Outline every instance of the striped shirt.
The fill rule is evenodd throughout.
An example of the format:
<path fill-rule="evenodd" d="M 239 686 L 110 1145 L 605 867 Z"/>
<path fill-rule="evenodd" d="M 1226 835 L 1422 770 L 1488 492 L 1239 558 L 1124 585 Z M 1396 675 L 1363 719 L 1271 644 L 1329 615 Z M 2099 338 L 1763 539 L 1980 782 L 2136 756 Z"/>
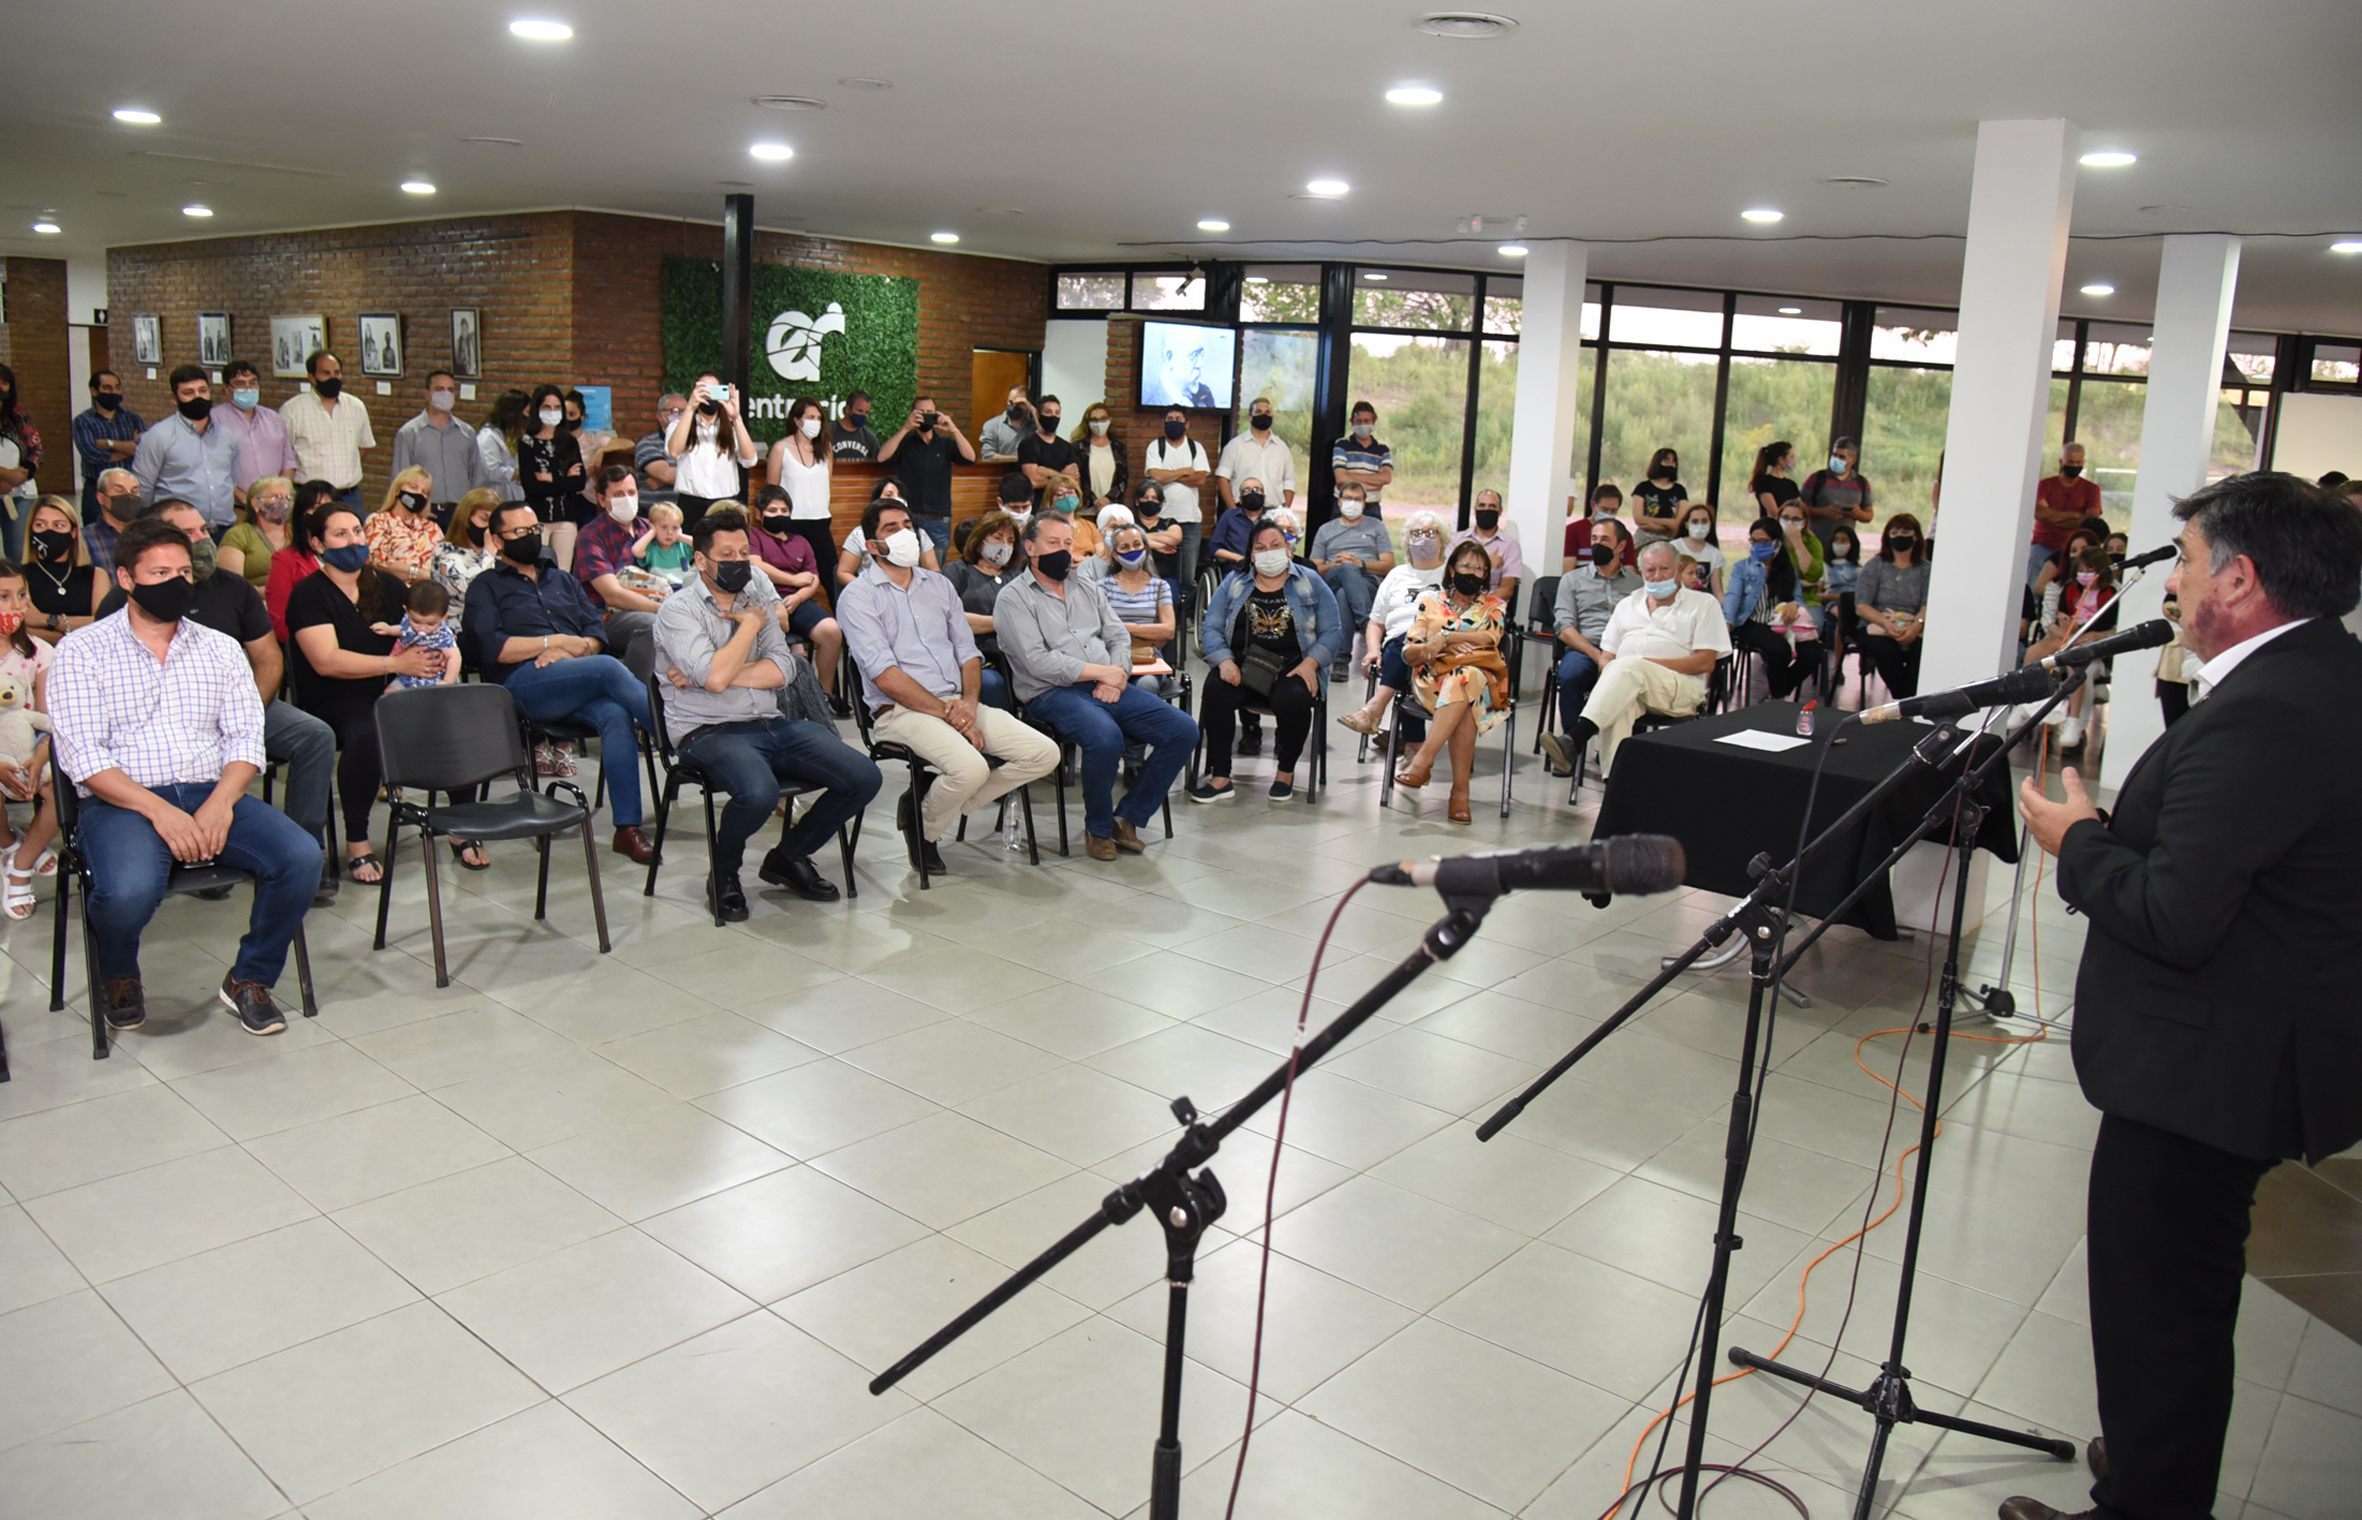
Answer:
<path fill-rule="evenodd" d="M 361 483 L 363 471 L 360 452 L 377 447 L 364 404 L 350 395 L 342 395 L 332 412 L 314 392 L 304 390 L 278 409 L 304 479 L 324 479 L 341 492 Z"/>
<path fill-rule="evenodd" d="M 46 691 L 58 763 L 86 797 L 85 781 L 101 771 L 119 770 L 142 787 L 216 783 L 228 764 L 242 761 L 261 769 L 266 764 L 263 709 L 247 655 L 235 639 L 183 618 L 164 659 L 160 662 L 131 628 L 131 610 L 126 608 L 71 634 L 59 644 Z"/>
<path fill-rule="evenodd" d="M 1110 574 L 1100 578 L 1100 588 L 1118 621 L 1130 625 L 1155 625 L 1161 621 L 1164 608 L 1171 604 L 1171 586 L 1164 580 L 1151 574 L 1143 588 L 1137 591 L 1125 591 L 1116 575 Z"/>

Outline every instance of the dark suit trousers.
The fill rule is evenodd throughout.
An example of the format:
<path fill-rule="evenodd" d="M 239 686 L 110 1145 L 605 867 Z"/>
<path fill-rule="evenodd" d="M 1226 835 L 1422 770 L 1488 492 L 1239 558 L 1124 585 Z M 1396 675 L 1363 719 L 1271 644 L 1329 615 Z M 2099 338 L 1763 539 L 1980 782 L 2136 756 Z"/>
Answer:
<path fill-rule="evenodd" d="M 2102 1514 L 2134 1520 L 2206 1520 L 2212 1511 L 2233 1394 L 2233 1338 L 2240 1300 L 2252 1206 L 2259 1178 L 2275 1163 L 2251 1160 L 2129 1119 L 2103 1114 L 2089 1180 L 2087 1257 L 2098 1406 L 2110 1472 L 2091 1492 Z"/>

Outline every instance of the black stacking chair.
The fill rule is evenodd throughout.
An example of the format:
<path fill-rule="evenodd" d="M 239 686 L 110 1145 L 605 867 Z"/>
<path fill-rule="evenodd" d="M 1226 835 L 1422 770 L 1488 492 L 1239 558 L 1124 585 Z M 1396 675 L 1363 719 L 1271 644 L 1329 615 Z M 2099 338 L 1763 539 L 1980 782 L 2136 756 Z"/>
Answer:
<path fill-rule="evenodd" d="M 1327 730 L 1329 722 L 1328 674 L 1325 668 L 1320 674 L 1321 685 L 1315 693 L 1315 708 L 1305 754 L 1301 758 L 1307 777 L 1303 792 L 1305 802 L 1309 805 L 1317 802 L 1320 790 L 1327 783 L 1329 747 Z M 1189 781 L 1194 785 L 1203 759 L 1206 742 L 1202 729 L 1189 766 Z M 1238 710 L 1271 719 L 1276 725 L 1276 714 L 1267 703 L 1247 703 Z M 1221 679 L 1209 670 L 1209 681 Z M 1373 692 L 1375 679 L 1374 675 L 1370 681 Z M 1284 674 L 1280 679 L 1295 679 Z M 1168 836 L 1170 831 L 1168 810 Z"/>
<path fill-rule="evenodd" d="M 684 783 L 698 787 L 703 798 L 706 838 L 710 854 L 718 832 L 714 798 L 717 789 L 706 770 L 693 759 L 675 750 L 664 717 L 664 679 L 651 673 L 646 682 L 654 729 L 653 747 L 663 763 L 664 777 L 661 790 L 651 788 L 651 795 L 657 799 L 653 848 L 642 895 L 653 896 L 667 836 L 670 814 Z M 862 820 L 857 815 L 849 829 L 841 825 L 838 831 L 848 901 L 858 895 L 853 866 Z M 788 802 L 817 788 L 782 786 L 782 798 Z M 725 927 L 716 907 L 715 927 Z"/>
<path fill-rule="evenodd" d="M 88 864 L 78 848 L 77 816 L 81 805 L 75 785 L 60 770 L 54 781 L 59 814 L 57 892 L 54 921 L 50 1010 L 63 1009 L 68 907 L 77 884 L 86 902 L 93 887 Z M 220 863 L 175 865 L 166 881 L 167 896 L 192 895 L 256 881 L 252 872 Z M 99 1003 L 95 945 L 85 912 L 82 934 L 94 1060 L 110 1056 L 109 1034 Z M 316 1018 L 318 1010 L 304 933 L 300 921 L 292 939 L 303 1016 Z M 4 1076 L 4 1059 L 0 1059 L 0 1076 Z"/>
<path fill-rule="evenodd" d="M 583 843 L 601 955 L 611 951 L 589 798 L 572 784 L 553 778 L 538 791 L 514 702 L 503 685 L 483 683 L 389 691 L 378 703 L 377 716 L 384 782 L 402 796 L 391 803 L 386 848 L 383 855 L 374 949 L 384 949 L 400 832 L 406 825 L 419 830 L 426 873 L 437 987 L 448 986 L 435 841 L 439 837 L 478 842 L 533 838 L 540 856 L 535 917 L 545 920 L 551 836 L 578 829 Z M 519 791 L 495 800 L 434 802 L 435 793 L 474 797 L 479 786 L 503 775 L 515 778 Z M 560 792 L 571 794 L 571 803 L 559 801 Z"/>
<path fill-rule="evenodd" d="M 1515 732 L 1517 705 L 1515 674 L 1523 654 L 1524 633 L 1515 626 L 1507 626 L 1503 631 L 1502 651 L 1510 674 L 1511 697 L 1500 729 L 1503 740 L 1503 774 L 1499 809 L 1501 817 L 1509 816 L 1515 765 Z M 1395 762 L 1403 746 L 1403 721 L 1405 704 L 1416 705 L 1419 700 L 1413 691 L 1400 692 L 1390 707 L 1386 738 L 1379 757 L 1384 769 L 1381 782 L 1381 807 L 1387 804 L 1394 789 Z"/>
<path fill-rule="evenodd" d="M 905 795 L 914 820 L 927 790 L 939 773 L 922 757 L 905 745 L 875 737 L 874 716 L 860 693 L 859 675 L 856 671 L 853 711 L 863 746 L 874 764 L 906 764 L 910 776 Z M 1031 864 L 1040 865 L 1029 786 L 1015 789 L 1026 828 L 1026 843 Z M 922 852 L 916 861 L 922 891 L 930 890 L 930 874 Z M 1005 827 L 1009 797 L 1006 793 L 1001 800 L 1001 827 Z M 968 819 L 962 816 L 955 838 L 964 840 Z M 1003 763 L 999 757 L 987 756 L 988 767 L 998 769 Z M 849 649 L 844 657 L 847 665 L 852 663 Z M 1061 751 L 1061 767 L 1065 757 Z"/>

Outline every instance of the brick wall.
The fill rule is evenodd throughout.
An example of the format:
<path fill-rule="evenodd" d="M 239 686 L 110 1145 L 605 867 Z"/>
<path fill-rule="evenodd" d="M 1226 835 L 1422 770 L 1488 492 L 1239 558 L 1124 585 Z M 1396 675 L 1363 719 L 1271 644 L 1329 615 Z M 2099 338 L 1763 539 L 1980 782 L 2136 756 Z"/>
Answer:
<path fill-rule="evenodd" d="M 1113 433 L 1125 438 L 1135 492 L 1146 480 L 1145 463 L 1148 446 L 1162 439 L 1166 409 L 1136 407 L 1139 379 L 1139 344 L 1142 318 L 1118 314 L 1109 319 L 1104 393 L 1114 418 Z M 1188 435 L 1205 449 L 1209 471 L 1218 460 L 1224 443 L 1222 414 L 1209 411 L 1188 411 Z M 1210 480 L 1199 489 L 1199 507 L 1208 533 L 1222 509 L 1216 482 Z"/>
<path fill-rule="evenodd" d="M 163 317 L 163 363 L 154 382 L 121 365 L 131 404 L 150 420 L 171 410 L 163 376 L 194 357 L 198 311 L 231 311 L 235 352 L 268 369 L 270 316 L 321 312 L 345 367 L 347 389 L 365 403 L 381 447 L 367 458 L 366 498 L 383 492 L 394 429 L 422 409 L 426 371 L 449 361 L 449 309 L 480 307 L 484 375 L 460 416 L 479 423 L 498 390 L 542 383 L 611 385 L 619 430 L 635 434 L 651 427 L 661 374 L 660 282 L 663 259 L 677 255 L 721 257 L 720 226 L 587 212 L 551 212 L 125 247 L 109 250 L 109 303 L 121 326 L 137 311 Z M 965 398 L 973 347 L 1040 347 L 1046 318 L 1046 284 L 1039 264 L 764 233 L 755 248 L 760 260 L 916 278 L 920 282 L 919 385 Z M 380 398 L 354 350 L 360 312 L 389 310 L 404 315 L 405 374 Z M 274 407 L 295 393 L 296 381 L 264 378 L 264 403 Z"/>
<path fill-rule="evenodd" d="M 67 323 L 66 264 L 61 260 L 9 256 L 6 261 L 7 324 L 0 326 L 0 359 L 16 372 L 21 406 L 43 438 L 44 462 L 34 478 L 43 493 L 73 495 L 71 417 L 82 407 L 70 395 Z"/>

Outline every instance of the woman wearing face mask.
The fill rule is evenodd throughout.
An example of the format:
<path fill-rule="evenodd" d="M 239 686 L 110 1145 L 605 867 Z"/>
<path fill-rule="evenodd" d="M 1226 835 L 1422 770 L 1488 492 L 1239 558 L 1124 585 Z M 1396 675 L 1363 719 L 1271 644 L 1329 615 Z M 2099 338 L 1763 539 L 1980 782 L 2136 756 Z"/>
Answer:
<path fill-rule="evenodd" d="M 1864 626 L 1860 646 L 1863 656 L 1871 661 L 1894 699 L 1915 695 L 1923 652 L 1924 615 L 1930 570 L 1919 550 L 1921 535 L 1919 523 L 1912 514 L 1902 513 L 1886 520 L 1880 553 L 1863 567 L 1856 589 L 1856 611 Z"/>
<path fill-rule="evenodd" d="M 0 557 L 12 561 L 19 558 L 27 525 L 24 520 L 37 496 L 34 476 L 42 461 L 43 447 L 40 433 L 22 407 L 18 384 L 12 367 L 0 363 L 0 496 L 9 499 L 0 505 Z"/>
<path fill-rule="evenodd" d="M 583 505 L 579 496 L 586 473 L 577 438 L 566 427 L 563 393 L 554 385 L 544 384 L 533 391 L 528 429 L 518 440 L 518 470 L 524 500 L 533 506 L 545 541 L 561 568 L 570 570 L 573 546 Z"/>
<path fill-rule="evenodd" d="M 691 407 L 675 422 L 664 446 L 676 461 L 676 502 L 682 512 L 685 531 L 692 531 L 712 503 L 742 499 L 744 472 L 755 464 L 756 449 L 741 415 L 741 395 L 712 371 L 699 374 L 690 396 Z"/>
<path fill-rule="evenodd" d="M 1777 515 L 1781 538 L 1781 555 L 1795 570 L 1797 596 L 1806 607 L 1816 611 L 1822 603 L 1822 588 L 1825 577 L 1825 553 L 1820 539 L 1810 531 L 1804 508 L 1800 500 L 1792 499 Z"/>
<path fill-rule="evenodd" d="M 1078 561 L 1101 551 L 1103 536 L 1095 520 L 1098 514 L 1083 512 L 1083 492 L 1079 481 L 1073 474 L 1060 472 L 1045 476 L 1037 496 L 1037 510 L 1055 512 L 1070 519 L 1073 525 L 1073 542 L 1071 551 Z"/>
<path fill-rule="evenodd" d="M 1777 519 L 1788 502 L 1797 500 L 1801 493 L 1791 476 L 1797 464 L 1793 442 L 1777 440 L 1759 449 L 1751 474 L 1749 490 L 1755 495 L 1761 515 Z"/>
<path fill-rule="evenodd" d="M 2057 605 L 2064 587 L 2071 583 L 2074 564 L 2084 550 L 2103 543 L 2108 530 L 2105 519 L 2091 518 L 2071 530 L 2064 545 L 2041 567 L 2032 584 L 2035 596 L 2043 609 L 2041 621 L 2046 628 L 2055 622 Z"/>
<path fill-rule="evenodd" d="M 1807 476 L 1800 493 L 1807 508 L 1815 536 L 1826 544 L 1833 529 L 1841 522 L 1867 523 L 1872 519 L 1875 505 L 1874 490 L 1858 470 L 1859 451 L 1857 441 L 1849 437 L 1839 437 L 1833 442 L 1826 467 Z"/>
<path fill-rule="evenodd" d="M 525 391 L 512 389 L 502 393 L 493 403 L 489 415 L 477 435 L 477 447 L 491 485 L 502 501 L 518 501 L 526 499 L 519 477 L 518 444 L 528 427 L 531 399 Z"/>
<path fill-rule="evenodd" d="M 1491 564 L 1480 544 L 1464 540 L 1450 552 L 1442 588 L 1424 594 L 1405 640 L 1404 654 L 1413 678 L 1413 695 L 1435 718 L 1424 741 L 1395 774 L 1396 786 L 1414 790 L 1428 785 L 1436 758 L 1448 747 L 1454 769 L 1447 814 L 1450 822 L 1470 824 L 1469 786 L 1476 739 L 1505 718 L 1508 701 L 1506 664 L 1499 650 L 1507 615 L 1504 601 L 1486 593 Z"/>
<path fill-rule="evenodd" d="M 815 565 L 834 565 L 837 550 L 831 529 L 830 482 L 831 453 L 823 440 L 824 416 L 819 402 L 808 397 L 795 399 L 789 407 L 786 433 L 772 448 L 764 465 L 769 485 L 784 488 L 791 506 L 789 529 L 809 545 Z"/>
<path fill-rule="evenodd" d="M 1364 637 L 1363 673 L 1377 672 L 1378 683 L 1364 706 L 1337 719 L 1343 726 L 1367 737 L 1382 734 L 1389 706 L 1398 693 L 1409 690 L 1413 680 L 1401 651 L 1423 595 L 1441 586 L 1447 525 L 1439 514 L 1423 508 L 1406 519 L 1403 543 L 1408 559 L 1387 572 L 1374 595 Z M 1425 719 L 1404 713 L 1405 737 L 1415 744 L 1425 737 Z"/>
<path fill-rule="evenodd" d="M 53 645 L 67 633 L 91 622 L 99 596 L 94 567 L 85 562 L 85 547 L 78 516 L 68 498 L 50 495 L 32 510 L 27 522 L 27 584 L 31 607 L 26 628 L 41 642 Z"/>
<path fill-rule="evenodd" d="M 2048 658 L 2073 639 L 2096 639 L 2114 631 L 2118 623 L 2116 574 L 2108 552 L 2100 544 L 2078 541 L 2077 546 L 2061 553 L 2066 569 L 2061 576 L 2056 612 L 2046 636 L 2027 650 L 2027 662 Z M 2062 751 L 2080 746 L 2086 735 L 2086 710 L 2093 682 L 2088 681 L 2073 692 L 2065 704 L 2054 708 L 2045 722 L 2061 728 L 2057 747 Z M 2102 679 L 2095 668 L 2093 681 Z"/>
<path fill-rule="evenodd" d="M 849 585 L 866 568 L 871 558 L 870 549 L 862 529 L 857 524 L 848 533 L 837 555 L 836 581 L 839 588 Z M 872 501 L 905 499 L 898 482 L 889 480 L 881 483 L 873 493 Z M 939 563 L 933 541 L 928 535 L 920 534 L 924 548 L 918 565 L 931 570 L 939 570 Z"/>
<path fill-rule="evenodd" d="M 1819 622 L 1824 647 L 1841 653 L 1858 631 L 1858 621 L 1853 611 L 1861 564 L 1861 552 L 1858 536 L 1852 528 L 1841 525 L 1833 532 L 1826 554 Z"/>
<path fill-rule="evenodd" d="M 21 842 L 13 837 L 4 810 L 0 810 L 0 857 L 5 859 L 4 891 L 0 891 L 0 907 L 10 921 L 28 918 L 36 908 L 35 877 L 56 874 L 56 855 L 47 847 L 56 834 L 54 783 L 46 773 L 51 747 L 47 733 L 38 733 L 29 757 L 20 765 L 0 759 L 0 799 L 35 804 L 35 813 Z M 12 680 L 23 695 L 23 709 L 33 713 L 46 713 L 46 679 L 54 654 L 50 643 L 33 638 L 26 627 L 34 612 L 26 573 L 0 559 L 0 676 Z"/>
<path fill-rule="evenodd" d="M 843 704 L 835 697 L 838 664 L 844 645 L 842 630 L 819 598 L 821 575 L 810 541 L 797 530 L 790 497 L 781 486 L 765 486 L 758 494 L 750 528 L 750 547 L 755 568 L 772 584 L 778 596 L 778 617 L 782 633 L 808 642 L 815 673 L 834 710 Z M 850 716 L 848 708 L 837 716 Z"/>
<path fill-rule="evenodd" d="M 404 469 L 390 483 L 379 511 L 371 516 L 366 526 L 366 539 L 371 551 L 371 568 L 406 585 L 428 576 L 436 546 L 442 542 L 444 531 L 429 514 L 433 477 L 424 467 Z"/>
<path fill-rule="evenodd" d="M 225 533 L 217 549 L 217 568 L 243 576 L 260 593 L 268 584 L 271 559 L 292 540 L 291 520 L 296 487 L 290 479 L 280 476 L 264 476 L 252 481 L 247 488 L 247 503 L 236 523 Z"/>
<path fill-rule="evenodd" d="M 1733 647 L 1752 651 L 1763 664 L 1770 697 L 1784 700 L 1797 692 L 1806 678 L 1819 671 L 1821 644 L 1810 633 L 1817 628 L 1799 593 L 1797 571 L 1779 522 L 1761 517 L 1749 529 L 1749 558 L 1732 564 L 1722 601 Z M 1791 630 L 1801 627 L 1809 632 L 1790 645 Z"/>
<path fill-rule="evenodd" d="M 1110 563 L 1100 585 L 1113 612 L 1132 638 L 1132 662 L 1137 665 L 1163 660 L 1170 664 L 1178 621 L 1169 583 L 1156 574 L 1145 534 L 1137 524 L 1122 520 L 1105 529 Z M 1175 675 L 1136 676 L 1133 683 L 1161 697 L 1178 686 Z"/>
<path fill-rule="evenodd" d="M 285 612 L 294 588 L 319 569 L 320 563 L 309 542 L 305 529 L 321 506 L 337 500 L 339 495 L 329 483 L 317 479 L 304 481 L 297 488 L 292 509 L 290 542 L 272 556 L 270 575 L 264 594 L 266 607 L 270 611 L 279 640 L 283 646 L 289 641 Z"/>
<path fill-rule="evenodd" d="M 498 560 L 497 544 L 490 539 L 489 526 L 494 509 L 502 502 L 496 490 L 481 486 L 464 494 L 454 509 L 451 525 L 436 549 L 430 565 L 430 574 L 451 595 L 447 619 L 456 631 L 461 625 L 468 589 L 479 575 L 490 569 Z"/>
<path fill-rule="evenodd" d="M 1631 497 L 1636 510 L 1634 525 L 1636 541 L 1639 545 L 1676 538 L 1683 518 L 1682 508 L 1687 499 L 1686 489 L 1678 478 L 1679 464 L 1677 451 L 1667 446 L 1655 452 Z M 1677 546 L 1687 553 L 1689 548 L 1685 543 Z"/>
<path fill-rule="evenodd" d="M 962 557 L 954 561 L 946 575 L 960 599 L 967 624 L 984 658 L 980 692 L 983 702 L 1007 712 L 1012 707 L 1005 678 L 999 670 L 1000 650 L 994 634 L 993 607 L 1001 589 L 1017 578 L 1024 570 L 1025 558 L 1020 539 L 1021 525 L 1005 512 L 987 512 L 970 530 Z"/>
<path fill-rule="evenodd" d="M 1072 432 L 1070 440 L 1078 449 L 1076 472 L 1097 507 L 1126 500 L 1129 487 L 1129 467 L 1123 442 L 1112 435 L 1113 413 L 1103 400 L 1085 409 L 1082 423 Z"/>
<path fill-rule="evenodd" d="M 1677 551 L 1697 562 L 1703 573 L 1704 584 L 1700 588 L 1719 598 L 1724 590 L 1726 557 L 1719 546 L 1715 511 L 1711 505 L 1703 502 L 1692 502 L 1682 509 L 1680 534 L 1675 541 Z"/>
<path fill-rule="evenodd" d="M 287 607 L 291 683 L 296 704 L 334 729 L 340 752 L 336 786 L 343 806 L 347 878 L 359 885 L 379 882 L 383 869 L 369 842 L 370 815 L 383 776 L 374 708 L 391 675 L 433 676 L 441 674 L 442 653 L 413 647 L 396 653 L 396 639 L 372 625 L 399 623 L 404 612 L 398 583 L 371 570 L 371 550 L 356 513 L 339 503 L 315 510 L 306 537 L 321 566 L 292 590 Z"/>
<path fill-rule="evenodd" d="M 1306 742 L 1327 671 L 1343 646 L 1345 636 L 1334 594 L 1316 573 L 1291 558 L 1285 532 L 1277 521 L 1268 517 L 1256 526 L 1249 540 L 1248 569 L 1227 576 L 1209 597 L 1199 638 L 1209 669 L 1199 719 L 1205 742 L 1207 775 L 1188 793 L 1193 801 L 1210 804 L 1230 798 L 1234 723 L 1239 709 L 1249 704 L 1271 708 L 1277 726 L 1276 773 L 1268 795 L 1280 800 L 1292 796 L 1294 766 Z"/>

